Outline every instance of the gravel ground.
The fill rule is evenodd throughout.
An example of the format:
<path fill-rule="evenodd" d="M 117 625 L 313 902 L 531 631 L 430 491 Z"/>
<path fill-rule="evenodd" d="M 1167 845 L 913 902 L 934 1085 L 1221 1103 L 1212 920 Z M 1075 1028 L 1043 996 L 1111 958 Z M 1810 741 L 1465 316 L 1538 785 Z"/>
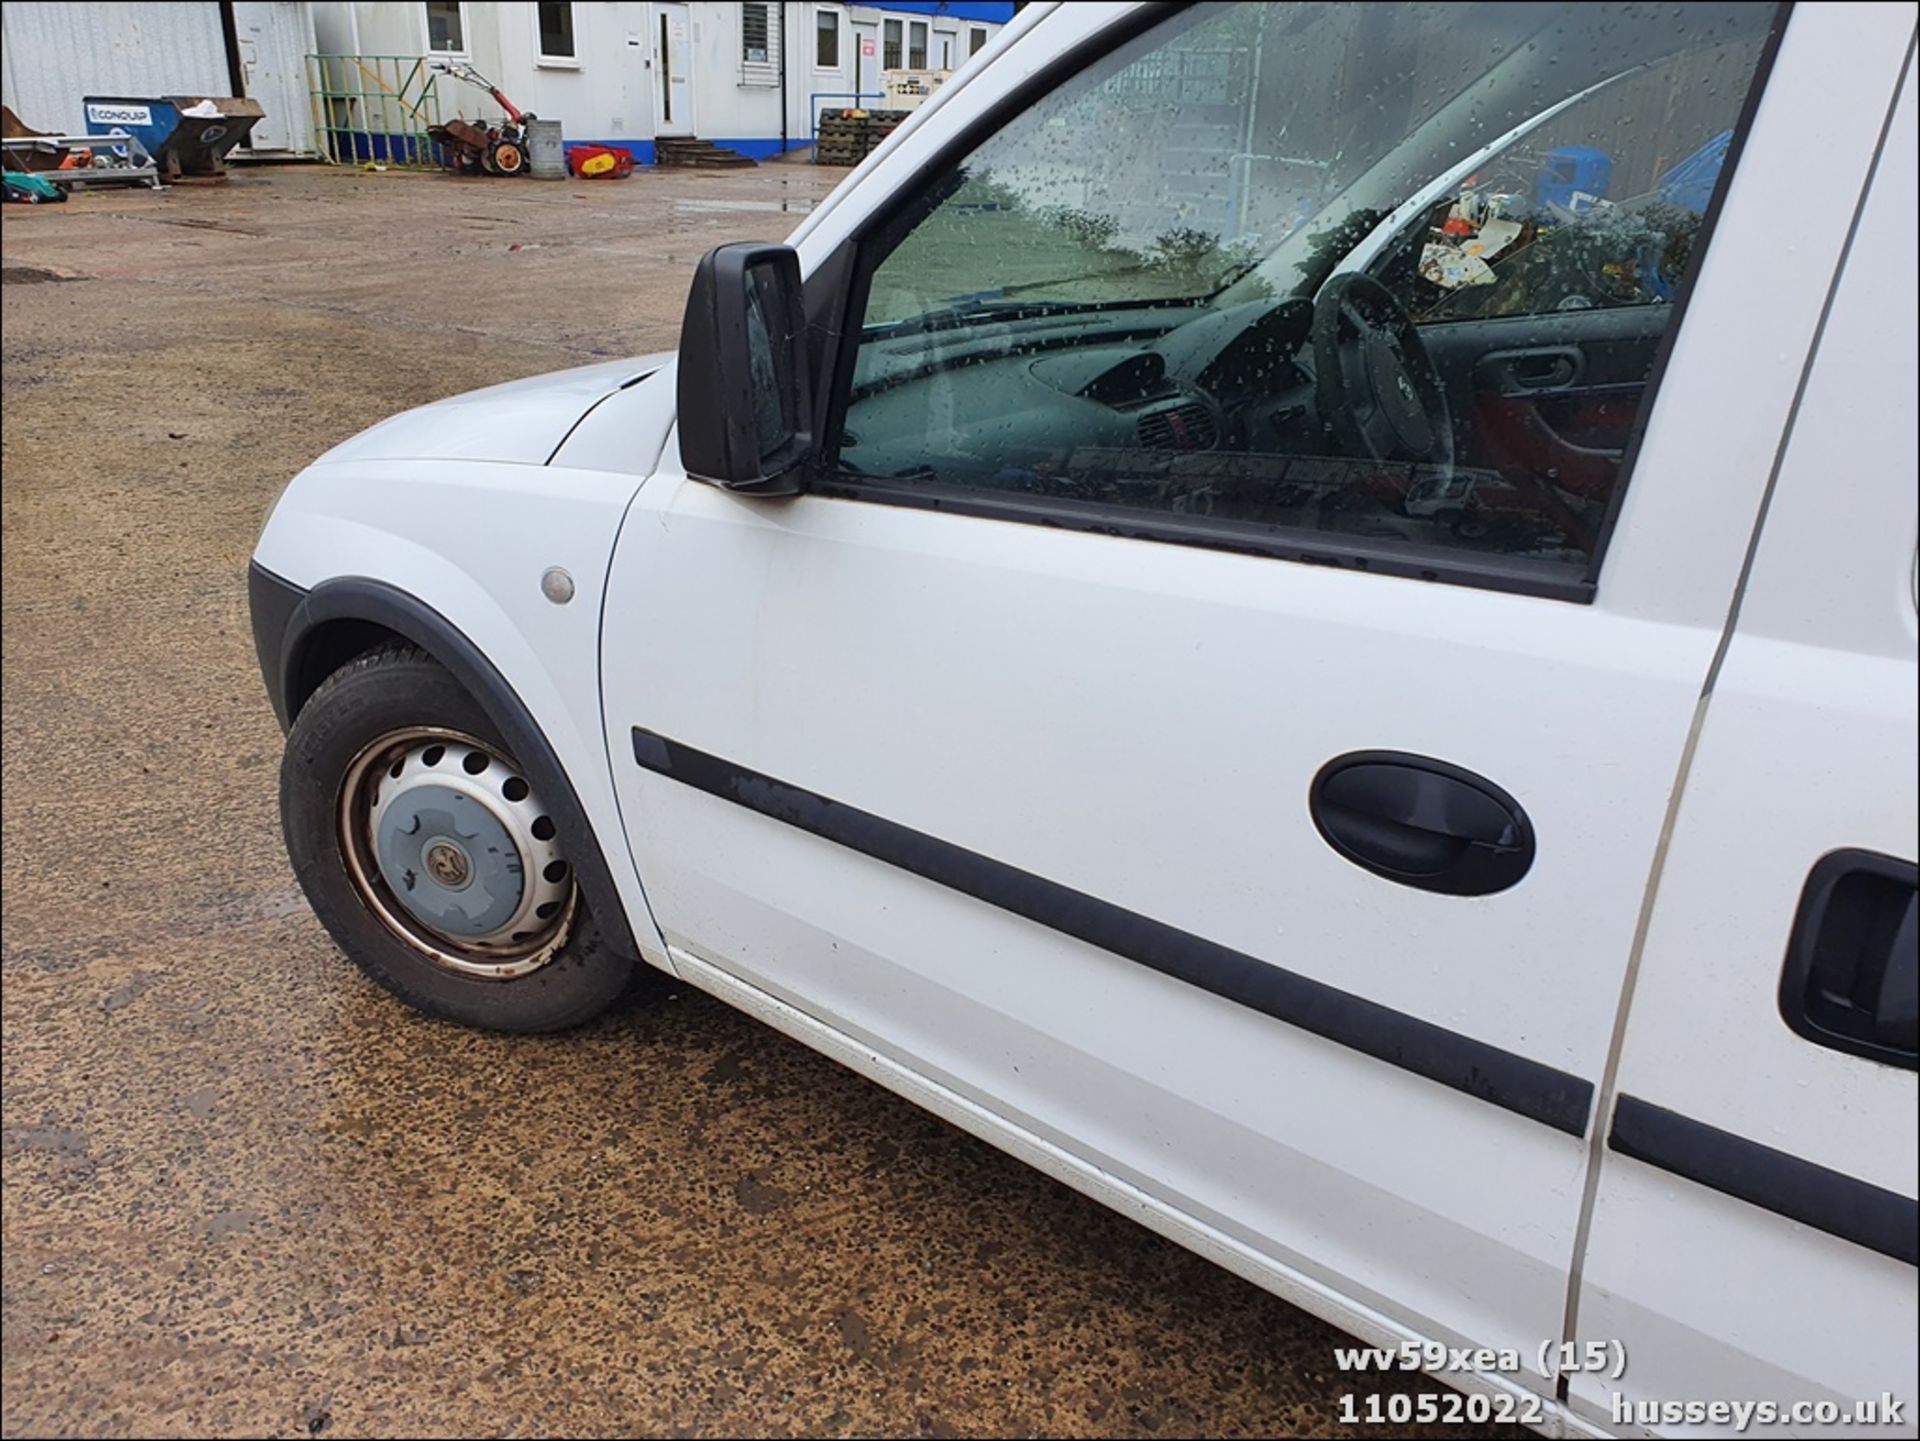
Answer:
<path fill-rule="evenodd" d="M 479 385 L 673 344 L 691 262 L 722 240 L 781 237 L 842 173 L 781 164 L 741 174 L 642 173 L 623 183 L 565 185 L 286 168 L 245 171 L 223 187 L 97 194 L 4 215 L 4 1303 L 4 1435 L 632 1434 L 1335 1435 L 1338 1395 L 1407 1386 L 1334 1373 L 1335 1332 L 696 993 L 559 1038 L 515 1039 L 459 1031 L 414 1017 L 358 977 L 309 914 L 285 864 L 274 807 L 280 740 L 253 666 L 242 571 L 258 527 L 284 479 L 332 443 L 398 410 Z"/>

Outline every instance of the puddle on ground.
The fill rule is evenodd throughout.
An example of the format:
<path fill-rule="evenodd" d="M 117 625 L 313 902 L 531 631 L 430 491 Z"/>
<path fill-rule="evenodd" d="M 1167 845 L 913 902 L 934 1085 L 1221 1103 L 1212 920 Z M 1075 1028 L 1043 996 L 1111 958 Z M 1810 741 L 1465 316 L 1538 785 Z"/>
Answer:
<path fill-rule="evenodd" d="M 708 213 L 745 211 L 803 213 L 810 212 L 816 205 L 815 200 L 800 198 L 784 198 L 780 200 L 677 199 L 671 201 L 674 211 L 681 213 Z"/>

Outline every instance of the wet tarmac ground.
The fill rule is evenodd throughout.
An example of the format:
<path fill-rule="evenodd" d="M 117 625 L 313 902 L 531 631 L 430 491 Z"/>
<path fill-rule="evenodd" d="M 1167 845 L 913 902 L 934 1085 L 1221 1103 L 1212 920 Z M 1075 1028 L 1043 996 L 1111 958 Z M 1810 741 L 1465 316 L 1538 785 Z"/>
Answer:
<path fill-rule="evenodd" d="M 413 1016 L 359 977 L 308 912 L 283 856 L 274 802 L 280 741 L 251 658 L 242 570 L 261 521 L 286 477 L 333 443 L 397 410 L 479 385 L 673 344 L 691 263 L 723 240 L 781 238 L 842 173 L 781 164 L 738 175 L 639 173 L 623 183 L 565 184 L 284 168 L 247 170 L 224 187 L 83 195 L 63 206 L 10 207 L 4 217 L 4 1051 L 4 1380 L 4 1435 L 1407 1435 L 1338 1423 L 1338 1397 L 1412 1386 L 1335 1372 L 1336 1332 L 701 995 L 686 991 L 574 1034 L 528 1040 L 462 1031 Z"/>

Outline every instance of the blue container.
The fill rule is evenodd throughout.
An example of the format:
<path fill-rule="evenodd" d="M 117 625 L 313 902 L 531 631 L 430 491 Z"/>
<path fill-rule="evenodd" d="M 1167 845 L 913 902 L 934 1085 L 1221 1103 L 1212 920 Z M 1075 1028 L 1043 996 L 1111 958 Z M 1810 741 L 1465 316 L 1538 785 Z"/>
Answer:
<path fill-rule="evenodd" d="M 168 97 L 87 96 L 82 101 L 87 134 L 110 134 L 118 129 L 138 138 L 155 160 L 163 177 L 224 174 L 224 156 L 247 136 L 264 113 L 257 101 L 241 98 L 176 96 Z M 211 104 L 221 113 L 213 116 L 189 116 L 183 112 Z"/>
<path fill-rule="evenodd" d="M 1564 214 L 1577 214 L 1591 207 L 1595 200 L 1604 197 L 1610 178 L 1612 160 L 1607 153 L 1592 147 L 1566 146 L 1546 152 L 1536 177 L 1535 202 L 1540 210 Z"/>

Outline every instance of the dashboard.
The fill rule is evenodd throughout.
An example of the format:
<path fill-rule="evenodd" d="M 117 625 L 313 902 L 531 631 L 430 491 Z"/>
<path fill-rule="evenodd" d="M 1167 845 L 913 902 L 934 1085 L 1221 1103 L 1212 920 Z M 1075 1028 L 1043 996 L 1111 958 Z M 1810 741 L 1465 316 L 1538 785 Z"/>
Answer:
<path fill-rule="evenodd" d="M 929 473 L 928 456 L 938 456 L 942 478 L 976 487 L 1072 493 L 1071 477 L 1083 469 L 1098 472 L 1100 489 L 1111 491 L 1116 452 L 1166 454 L 1290 450 L 1307 455 L 1326 448 L 1314 416 L 1310 301 L 1289 299 L 1218 308 L 1139 306 L 1010 319 L 987 317 L 954 328 L 866 339 L 840 439 L 841 470 L 858 475 L 904 479 Z"/>

